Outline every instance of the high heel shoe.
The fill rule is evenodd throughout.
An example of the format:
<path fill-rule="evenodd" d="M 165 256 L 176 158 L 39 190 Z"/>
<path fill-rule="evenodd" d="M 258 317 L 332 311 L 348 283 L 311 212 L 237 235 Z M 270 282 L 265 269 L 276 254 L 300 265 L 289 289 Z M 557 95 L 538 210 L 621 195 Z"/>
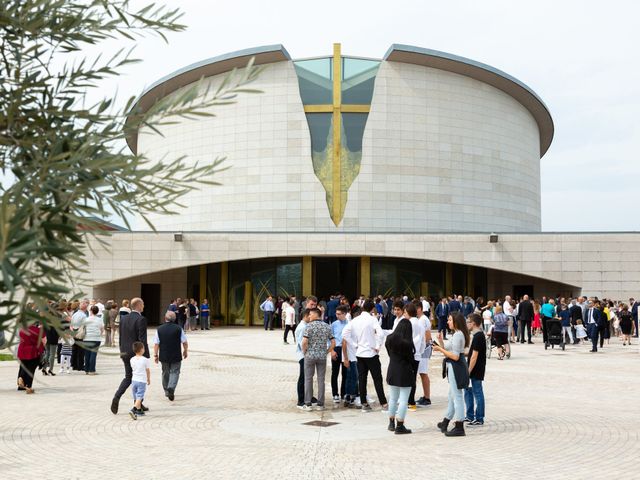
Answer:
<path fill-rule="evenodd" d="M 54 370 L 49 369 L 48 374 L 52 376 L 56 376 L 56 374 L 52 371 Z"/>

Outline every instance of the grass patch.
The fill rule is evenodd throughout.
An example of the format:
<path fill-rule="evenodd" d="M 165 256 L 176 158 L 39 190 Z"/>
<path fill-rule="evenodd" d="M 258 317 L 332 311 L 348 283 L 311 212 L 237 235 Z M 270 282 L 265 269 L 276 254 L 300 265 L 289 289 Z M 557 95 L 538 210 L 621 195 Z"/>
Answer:
<path fill-rule="evenodd" d="M 11 361 L 15 360 L 14 356 L 10 354 L 8 354 L 0 353 L 0 361 Z"/>

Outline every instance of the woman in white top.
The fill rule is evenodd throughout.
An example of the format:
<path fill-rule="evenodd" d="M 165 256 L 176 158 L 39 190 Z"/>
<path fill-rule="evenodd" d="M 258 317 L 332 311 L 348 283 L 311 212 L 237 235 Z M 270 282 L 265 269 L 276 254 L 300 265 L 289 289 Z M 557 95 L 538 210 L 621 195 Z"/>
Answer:
<path fill-rule="evenodd" d="M 470 343 L 469 334 L 465 319 L 460 312 L 448 315 L 448 329 L 454 332 L 450 342 L 447 342 L 446 349 L 441 347 L 442 343 L 433 345 L 433 351 L 444 353 L 446 365 L 446 374 L 449 384 L 448 405 L 447 412 L 442 422 L 437 423 L 438 428 L 448 436 L 465 436 L 463 423 L 465 412 L 463 393 L 469 382 L 468 366 L 463 353 Z M 446 431 L 451 420 L 455 420 L 455 427 L 450 431 Z M 439 341 L 442 342 L 442 334 Z"/>
<path fill-rule="evenodd" d="M 483 309 L 482 313 L 483 323 L 483 327 L 485 334 L 488 333 L 492 325 L 492 319 L 493 315 L 492 310 L 493 306 L 493 302 L 489 301 Z"/>
<path fill-rule="evenodd" d="M 99 308 L 95 305 L 90 308 L 90 316 L 84 320 L 83 324 L 85 328 L 85 335 L 82 341 L 82 345 L 85 351 L 85 358 L 84 365 L 85 373 L 89 375 L 95 375 L 96 361 L 98 351 L 104 332 L 104 324 L 102 318 L 98 316 Z"/>
<path fill-rule="evenodd" d="M 288 344 L 288 335 L 289 331 L 291 331 L 295 340 L 295 331 L 296 327 L 295 322 L 295 311 L 291 303 L 292 303 L 289 298 L 282 303 L 281 307 L 283 323 L 284 333 L 284 344 Z"/>

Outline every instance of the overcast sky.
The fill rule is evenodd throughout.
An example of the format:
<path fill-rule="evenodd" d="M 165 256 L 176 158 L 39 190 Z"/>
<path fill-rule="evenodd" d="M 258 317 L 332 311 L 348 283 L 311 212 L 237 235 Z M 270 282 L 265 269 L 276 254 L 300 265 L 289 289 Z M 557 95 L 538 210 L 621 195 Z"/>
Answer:
<path fill-rule="evenodd" d="M 281 43 L 294 58 L 331 54 L 333 42 L 341 42 L 343 54 L 381 58 L 391 44 L 400 43 L 440 50 L 483 62 L 509 73 L 530 86 L 549 106 L 555 125 L 555 139 L 541 162 L 542 206 L 542 226 L 544 231 L 640 230 L 640 217 L 636 212 L 640 198 L 640 69 L 638 62 L 640 43 L 640 4 L 632 1 L 475 1 L 332 1 L 227 1 L 183 0 L 165 2 L 180 7 L 186 12 L 182 20 L 189 27 L 186 32 L 170 35 L 168 46 L 156 37 L 140 41 L 134 54 L 144 62 L 128 68 L 126 76 L 120 77 L 117 87 L 121 96 L 135 95 L 159 78 L 196 61 L 249 47 Z M 117 86 L 108 84 L 105 93 Z"/>

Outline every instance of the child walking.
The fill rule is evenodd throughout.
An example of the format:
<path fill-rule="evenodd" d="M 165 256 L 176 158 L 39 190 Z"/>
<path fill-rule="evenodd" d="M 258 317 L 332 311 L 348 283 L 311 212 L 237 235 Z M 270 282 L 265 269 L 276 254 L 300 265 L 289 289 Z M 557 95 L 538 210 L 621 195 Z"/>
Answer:
<path fill-rule="evenodd" d="M 136 357 L 131 358 L 130 363 L 132 370 L 132 384 L 131 384 L 134 401 L 134 406 L 129 413 L 133 420 L 137 420 L 137 417 L 145 414 L 142 408 L 142 403 L 146 390 L 146 386 L 150 384 L 150 363 L 149 359 L 143 356 L 145 349 L 143 342 L 134 342 L 132 347 Z"/>
<path fill-rule="evenodd" d="M 62 374 L 66 371 L 67 375 L 71 373 L 71 362 L 74 340 L 70 335 L 67 334 L 60 337 L 59 343 L 61 343 L 60 358 L 60 369 L 59 373 Z"/>
<path fill-rule="evenodd" d="M 585 328 L 582 323 L 582 320 L 577 320 L 576 329 L 576 336 L 580 343 L 584 343 L 584 339 L 588 336 Z"/>

